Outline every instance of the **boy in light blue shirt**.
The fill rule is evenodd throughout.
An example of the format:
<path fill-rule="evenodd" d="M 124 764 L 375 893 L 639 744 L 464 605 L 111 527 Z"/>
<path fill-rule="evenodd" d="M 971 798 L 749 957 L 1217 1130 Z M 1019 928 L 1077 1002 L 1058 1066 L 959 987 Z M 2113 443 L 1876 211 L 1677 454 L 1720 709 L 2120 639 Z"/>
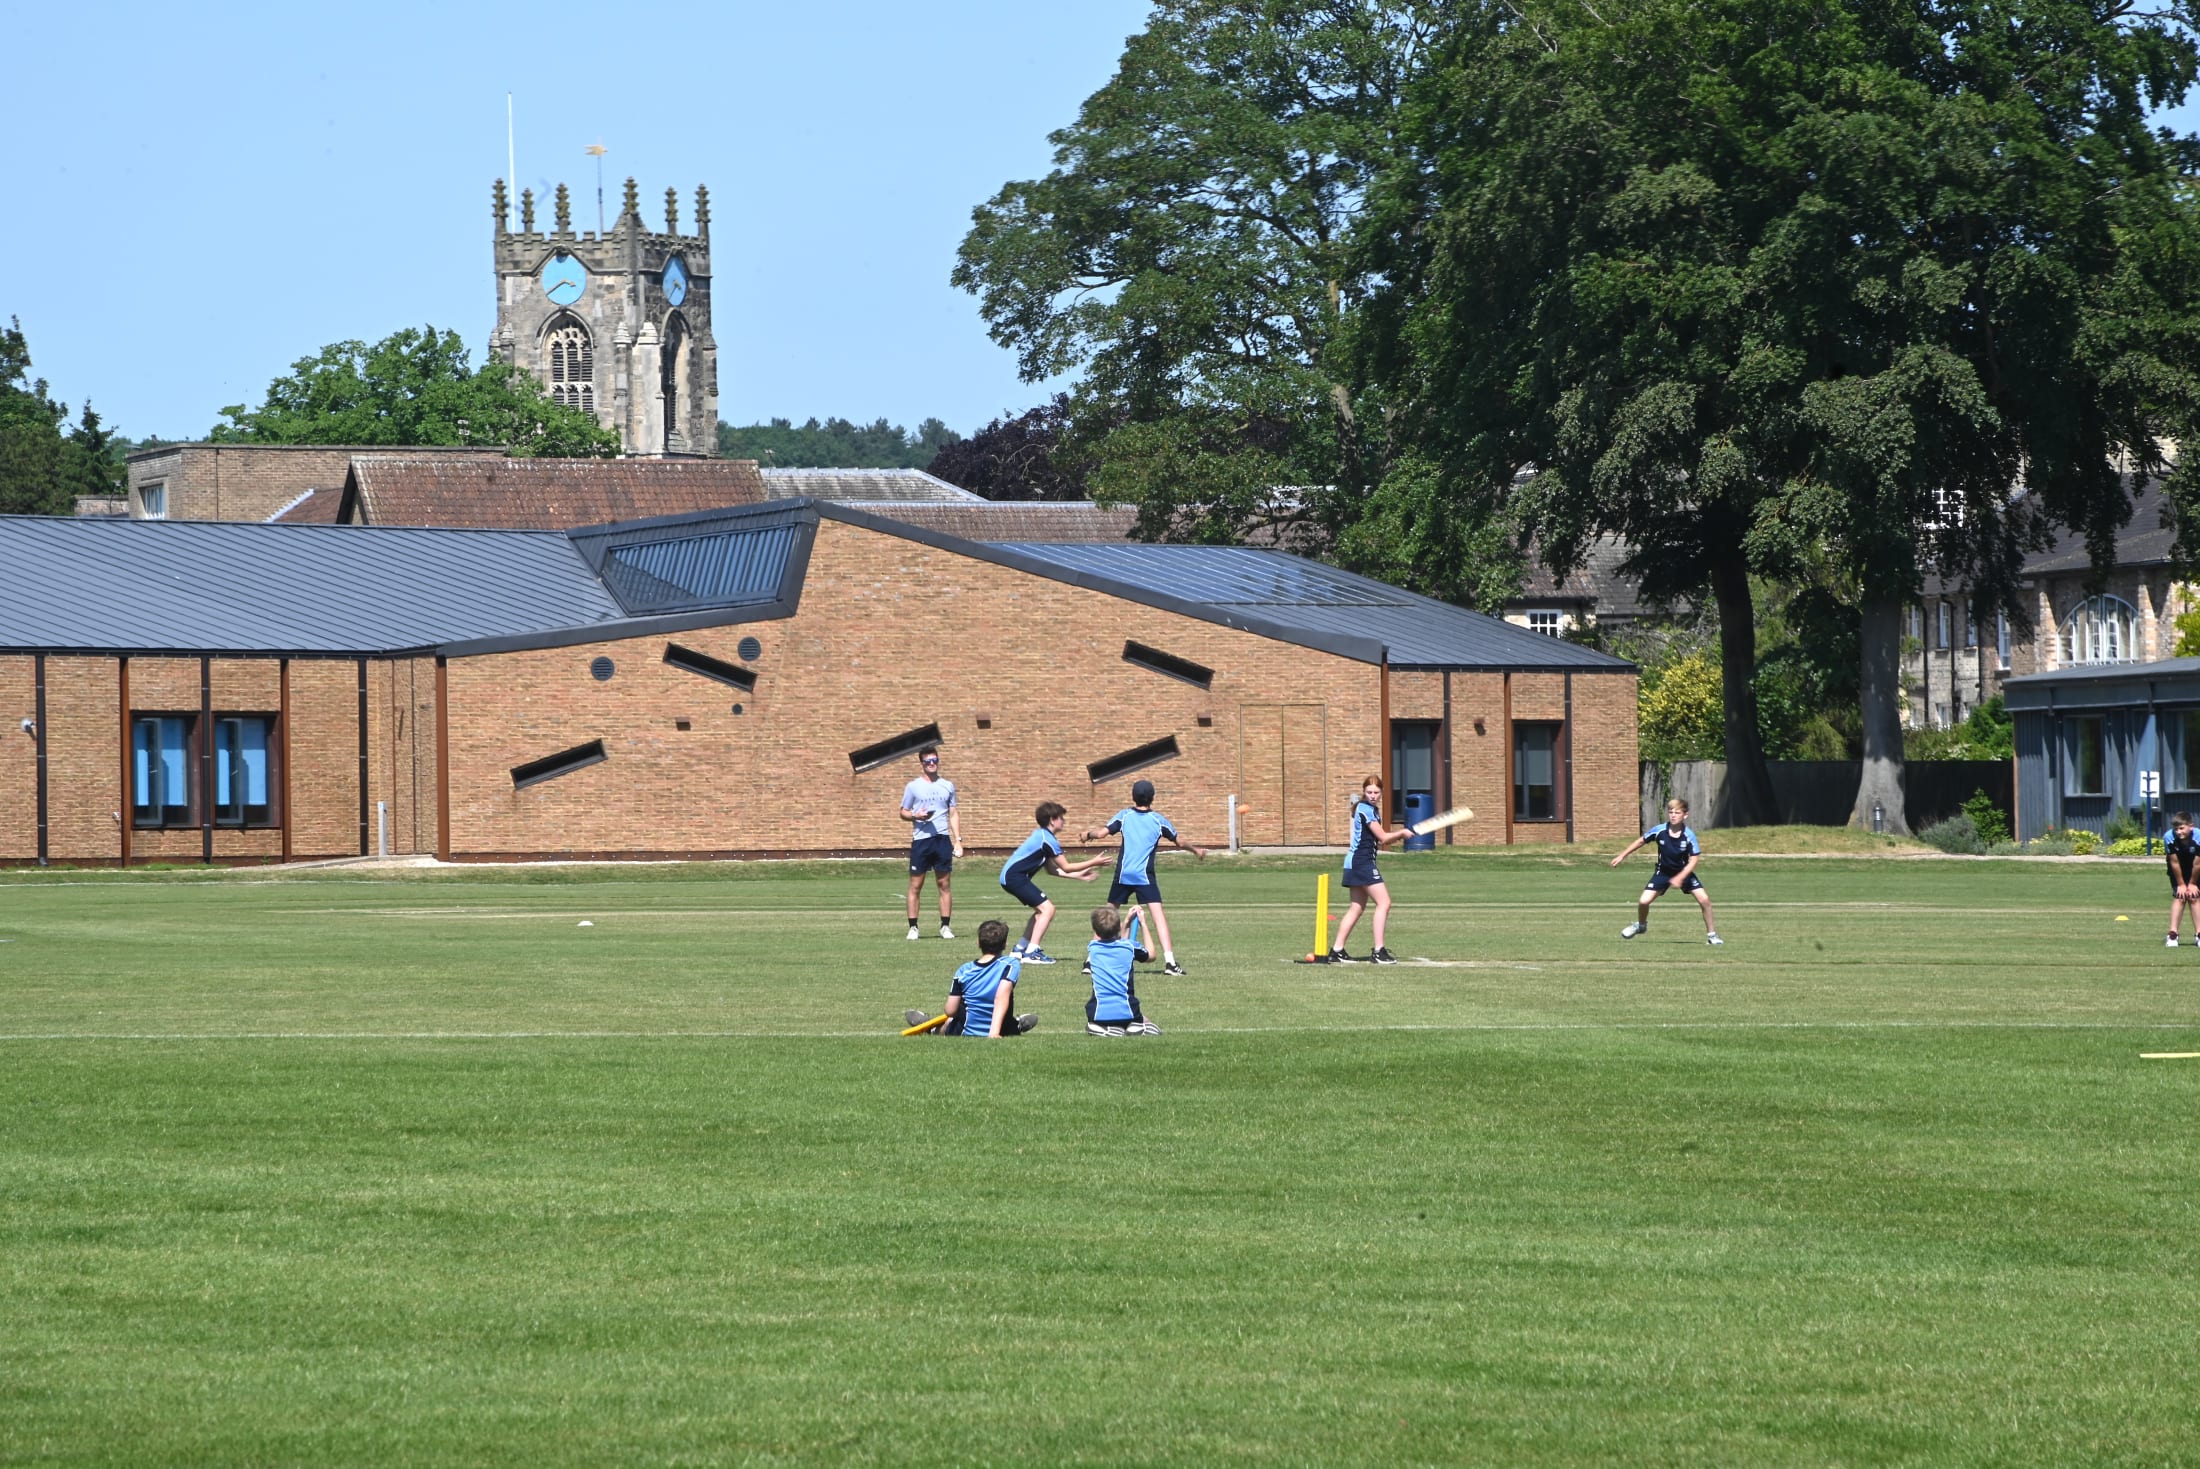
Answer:
<path fill-rule="evenodd" d="M 1152 956 L 1138 944 L 1138 915 L 1133 911 L 1129 932 L 1125 934 L 1122 915 L 1114 905 L 1096 907 L 1090 918 L 1095 937 L 1088 947 L 1087 969 L 1092 978 L 1092 994 L 1087 1003 L 1088 1035 L 1107 1037 L 1160 1034 L 1159 1027 L 1145 1017 L 1135 990 L 1133 962 L 1150 962 Z"/>
<path fill-rule="evenodd" d="M 999 920 L 985 920 L 978 928 L 979 957 L 960 966 L 951 982 L 951 991 L 945 1005 L 947 1023 L 942 1033 L 952 1036 L 999 1038 L 1026 1034 L 1038 1025 L 1035 1014 L 1015 1015 L 1011 1013 L 1021 960 L 1006 953 L 1008 927 Z M 927 1019 L 922 1011 L 911 1010 L 904 1017 L 912 1027 Z"/>
<path fill-rule="evenodd" d="M 1203 860 L 1206 850 L 1181 840 L 1169 818 L 1152 809 L 1156 789 L 1150 780 L 1141 779 L 1132 785 L 1132 806 L 1117 813 L 1105 827 L 1085 831 L 1084 839 L 1091 842 L 1107 834 L 1119 834 L 1123 841 L 1109 895 L 1111 907 L 1135 900 L 1150 911 L 1153 928 L 1160 941 L 1166 976 L 1182 977 L 1186 973 L 1175 958 L 1155 869 L 1158 845 L 1163 839 Z"/>
<path fill-rule="evenodd" d="M 1033 912 L 1013 952 L 1025 963 L 1050 966 L 1056 961 L 1045 953 L 1041 945 L 1056 908 L 1032 879 L 1042 870 L 1081 881 L 1094 881 L 1093 870 L 1113 860 L 1105 854 L 1079 863 L 1065 862 L 1059 838 L 1067 809 L 1055 801 L 1041 802 L 1035 811 L 1035 829 L 1011 855 L 1000 872 L 1000 887 Z"/>

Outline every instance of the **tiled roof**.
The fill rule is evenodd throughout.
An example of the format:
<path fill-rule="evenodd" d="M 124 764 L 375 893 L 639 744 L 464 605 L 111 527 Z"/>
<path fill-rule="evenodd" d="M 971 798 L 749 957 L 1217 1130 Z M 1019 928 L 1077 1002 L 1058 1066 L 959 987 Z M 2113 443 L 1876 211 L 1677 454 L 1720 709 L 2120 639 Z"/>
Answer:
<path fill-rule="evenodd" d="M 850 502 L 854 507 L 910 525 L 976 541 L 1019 542 L 1114 542 L 1128 540 L 1138 518 L 1135 508 L 1096 505 L 1089 502 L 980 502 L 974 504 L 926 502 Z"/>
<path fill-rule="evenodd" d="M 1542 604 L 1577 604 L 1602 617 L 1630 618 L 1663 613 L 1666 609 L 1644 602 L 1638 580 L 1625 574 L 1621 569 L 1632 548 L 1614 537 L 1599 537 L 1590 543 L 1579 566 L 1562 578 L 1555 577 L 1539 557 L 1531 554 L 1521 594 L 1508 600 L 1506 606 L 1517 609 Z"/>
<path fill-rule="evenodd" d="M 562 459 L 450 458 L 411 454 L 355 455 L 345 487 L 343 518 L 354 524 L 494 529 L 526 528 L 554 530 L 762 502 L 773 497 L 753 461 L 709 459 Z"/>
<path fill-rule="evenodd" d="M 2169 563 L 2176 533 L 2170 506 L 2161 494 L 2161 480 L 2144 481 L 2132 493 L 2132 516 L 2115 538 L 2115 564 L 2119 566 L 2159 565 Z M 2091 565 L 2083 534 L 2064 529 L 2049 549 L 2026 559 L 2021 572 L 2027 576 L 2089 571 Z"/>
<path fill-rule="evenodd" d="M 918 469 L 765 468 L 761 471 L 771 499 L 806 497 L 835 502 L 866 502 L 870 501 L 988 503 L 981 497 Z"/>
<path fill-rule="evenodd" d="M 343 497 L 340 489 L 313 488 L 307 490 L 267 519 L 272 522 L 286 524 L 336 524 Z"/>

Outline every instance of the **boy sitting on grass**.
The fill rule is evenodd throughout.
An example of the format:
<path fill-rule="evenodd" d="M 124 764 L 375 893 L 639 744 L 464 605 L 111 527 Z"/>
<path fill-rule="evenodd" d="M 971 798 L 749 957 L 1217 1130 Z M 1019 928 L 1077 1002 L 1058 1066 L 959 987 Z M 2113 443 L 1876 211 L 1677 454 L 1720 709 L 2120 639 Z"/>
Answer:
<path fill-rule="evenodd" d="M 1104 905 L 1093 910 L 1090 920 L 1095 937 L 1088 947 L 1088 960 L 1093 992 L 1087 1003 L 1088 1035 L 1108 1037 L 1161 1034 L 1157 1025 L 1144 1017 L 1134 988 L 1133 962 L 1151 962 L 1152 955 L 1138 945 L 1135 915 L 1130 933 L 1125 935 L 1122 916 L 1116 906 Z"/>
<path fill-rule="evenodd" d="M 941 1033 L 957 1036 L 996 1037 L 1023 1035 L 1036 1027 L 1039 1018 L 1035 1014 L 1010 1015 L 1021 960 L 1005 952 L 1008 946 L 1008 927 L 1000 920 L 985 920 L 978 928 L 978 958 L 961 966 L 954 976 L 944 1010 L 949 1020 Z M 929 1017 L 921 1010 L 909 1010 L 904 1015 L 910 1026 L 921 1024 Z"/>

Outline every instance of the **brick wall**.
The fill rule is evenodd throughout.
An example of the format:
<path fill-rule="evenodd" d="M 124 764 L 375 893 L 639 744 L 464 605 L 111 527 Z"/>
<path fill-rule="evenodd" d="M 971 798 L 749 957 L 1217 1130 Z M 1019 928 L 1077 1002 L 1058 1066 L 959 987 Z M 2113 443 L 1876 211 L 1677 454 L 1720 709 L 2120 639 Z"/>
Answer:
<path fill-rule="evenodd" d="M 1205 846 L 1227 841 L 1226 798 L 1258 780 L 1245 766 L 1246 724 L 1272 708 L 1313 706 L 1322 713 L 1283 747 L 1257 747 L 1295 764 L 1261 799 L 1289 803 L 1313 841 L 1341 841 L 1349 783 L 1380 759 L 1379 672 L 1373 666 L 1285 644 L 830 520 L 820 525 L 799 614 L 792 619 L 676 634 L 668 640 L 732 663 L 745 636 L 763 644 L 753 695 L 663 665 L 664 638 L 453 660 L 449 666 L 453 849 L 458 853 L 904 851 L 908 828 L 893 815 L 914 760 L 857 775 L 848 752 L 936 720 L 943 733 L 944 772 L 959 784 L 966 844 L 999 851 L 1023 839 L 1038 800 L 1068 805 L 1073 829 L 1101 822 L 1124 804 L 1138 773 L 1151 778 L 1186 837 Z M 601 736 L 607 762 L 516 792 L 509 769 Z M 1087 763 L 1172 734 L 1183 756 L 1094 787 Z M 1120 657 L 1130 639 L 1215 669 L 1209 691 L 1133 667 Z M 594 681 L 588 666 L 600 654 L 616 661 L 611 681 Z"/>
<path fill-rule="evenodd" d="M 310 488 L 342 489 L 355 446 L 223 445 L 193 444 L 176 446 L 129 461 L 130 515 L 143 517 L 143 487 L 156 482 L 166 484 L 166 519 L 262 522 Z"/>
<path fill-rule="evenodd" d="M 0 861 L 34 859 L 37 852 L 36 813 L 36 741 L 21 729 L 21 720 L 32 717 L 35 709 L 34 657 L 26 655 L 0 655 Z"/>

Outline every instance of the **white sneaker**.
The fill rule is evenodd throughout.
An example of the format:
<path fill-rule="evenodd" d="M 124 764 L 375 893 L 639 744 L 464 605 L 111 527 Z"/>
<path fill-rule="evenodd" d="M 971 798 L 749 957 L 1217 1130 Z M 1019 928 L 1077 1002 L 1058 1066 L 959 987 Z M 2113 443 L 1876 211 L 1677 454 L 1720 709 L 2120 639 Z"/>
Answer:
<path fill-rule="evenodd" d="M 1624 940 L 1630 940 L 1647 931 L 1647 924 L 1638 922 L 1629 924 L 1621 932 L 1620 937 Z"/>
<path fill-rule="evenodd" d="M 2173 949 L 2179 947 L 2179 940 L 2177 935 L 2173 933 L 2168 935 L 2166 941 L 2166 947 Z M 2196 947 L 2200 947 L 2200 936 L 2196 936 Z"/>
<path fill-rule="evenodd" d="M 1157 1036 L 1161 1034 L 1160 1027 L 1150 1020 L 1142 1020 L 1129 1023 L 1124 1027 L 1126 1034 L 1139 1034 L 1151 1036 Z"/>
<path fill-rule="evenodd" d="M 1088 1035 L 1100 1037 L 1121 1038 L 1126 1035 L 1126 1027 L 1122 1025 L 1113 1025 L 1095 1021 L 1088 1021 L 1087 1030 Z"/>
<path fill-rule="evenodd" d="M 939 927 L 939 937 L 943 940 L 953 940 L 955 936 L 950 926 L 944 920 Z"/>
<path fill-rule="evenodd" d="M 916 941 L 920 939 L 920 933 L 917 925 L 912 924 L 909 928 L 906 937 L 910 941 Z"/>
<path fill-rule="evenodd" d="M 1723 940 L 1716 931 L 1707 933 L 1706 940 L 1707 944 L 1711 946 L 1723 946 Z"/>

